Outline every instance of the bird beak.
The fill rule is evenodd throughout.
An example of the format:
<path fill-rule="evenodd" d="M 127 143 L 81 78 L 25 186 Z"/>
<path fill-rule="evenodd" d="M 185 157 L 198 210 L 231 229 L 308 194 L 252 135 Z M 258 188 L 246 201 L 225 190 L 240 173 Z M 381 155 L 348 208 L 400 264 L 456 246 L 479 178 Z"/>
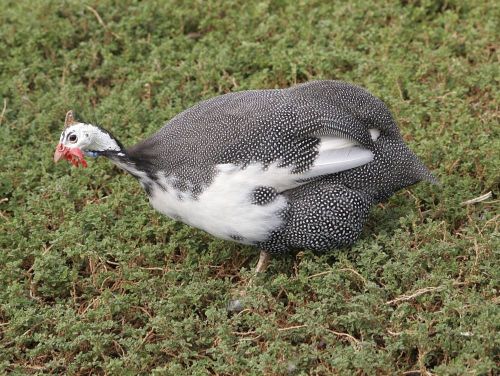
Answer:
<path fill-rule="evenodd" d="M 84 158 L 82 151 L 77 147 L 70 148 L 63 145 L 63 144 L 59 143 L 56 148 L 54 155 L 54 162 L 56 163 L 63 158 L 67 160 L 76 167 L 78 167 L 80 163 L 83 167 L 87 167 L 87 163 Z"/>
<path fill-rule="evenodd" d="M 65 156 L 65 149 L 68 149 L 60 143 L 59 143 L 56 148 L 54 155 L 54 162 L 56 163 Z"/>

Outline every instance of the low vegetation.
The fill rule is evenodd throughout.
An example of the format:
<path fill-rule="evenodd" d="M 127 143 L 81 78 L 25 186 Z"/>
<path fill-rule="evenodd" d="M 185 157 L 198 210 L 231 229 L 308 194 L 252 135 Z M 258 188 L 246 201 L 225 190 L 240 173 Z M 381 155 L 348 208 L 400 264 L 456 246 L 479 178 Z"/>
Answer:
<path fill-rule="evenodd" d="M 499 2 L 447 0 L 355 1 L 124 1 L 3 1 L 0 21 L 0 373 L 22 374 L 117 375 L 355 374 L 360 375 L 498 375 L 499 329 L 499 118 Z M 314 79 L 341 79 L 362 85 L 388 103 L 408 143 L 442 182 L 440 187 L 422 183 L 400 193 L 374 209 L 360 241 L 355 246 L 319 256 L 306 251 L 273 260 L 266 275 L 250 280 L 258 255 L 255 249 L 220 240 L 154 213 L 136 181 L 104 160 L 90 161 L 88 170 L 75 169 L 64 163 L 54 165 L 52 158 L 67 110 L 75 109 L 84 119 L 102 124 L 129 146 L 156 130 L 168 119 L 202 99 L 236 90 L 283 87 Z M 242 290 L 241 311 L 228 310 L 228 302 Z M 466 203 L 491 191 L 486 198 Z"/>

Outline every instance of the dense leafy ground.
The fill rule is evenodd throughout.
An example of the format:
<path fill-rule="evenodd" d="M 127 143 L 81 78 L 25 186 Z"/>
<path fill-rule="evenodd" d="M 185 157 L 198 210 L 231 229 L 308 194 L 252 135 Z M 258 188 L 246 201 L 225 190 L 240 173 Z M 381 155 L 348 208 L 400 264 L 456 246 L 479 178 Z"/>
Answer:
<path fill-rule="evenodd" d="M 381 1 L 242 1 L 238 3 L 217 1 L 89 1 L 2 1 L 0 16 L 0 248 L 0 373 L 27 374 L 248 374 L 487 375 L 499 372 L 499 216 L 499 9 L 497 1 L 419 0 Z M 128 146 L 148 135 L 177 113 L 204 98 L 236 90 L 279 87 L 319 78 L 342 79 L 360 84 L 384 100 L 392 110 L 409 144 L 442 181 L 441 188 L 422 184 L 400 192 L 387 203 L 374 209 L 361 240 L 353 247 L 318 256 L 307 251 L 274 261 L 266 274 L 248 283 L 258 255 L 253 249 L 214 239 L 205 233 L 162 217 L 152 210 L 138 184 L 105 160 L 92 161 L 87 170 L 73 169 L 65 162 L 55 166 L 51 159 L 67 110 L 72 108 L 110 129 Z M 241 298 L 245 309 L 238 313 L 227 312 L 227 301 L 247 284 L 247 294 Z M 460 203 L 491 191 L 493 197 L 473 205 Z"/>

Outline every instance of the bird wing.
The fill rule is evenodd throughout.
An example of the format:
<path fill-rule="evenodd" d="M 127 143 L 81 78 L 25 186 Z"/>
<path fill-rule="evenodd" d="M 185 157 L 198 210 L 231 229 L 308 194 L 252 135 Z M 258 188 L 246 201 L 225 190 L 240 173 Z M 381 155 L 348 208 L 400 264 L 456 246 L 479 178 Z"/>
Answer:
<path fill-rule="evenodd" d="M 261 164 L 265 167 L 276 164 L 291 170 L 294 182 L 354 168 L 370 162 L 373 158 L 373 141 L 369 129 L 376 129 L 382 132 L 392 132 L 395 126 L 389 111 L 381 101 L 360 87 L 337 81 L 316 81 L 285 89 L 245 91 L 227 94 L 201 102 L 173 118 L 158 132 L 146 140 L 128 150 L 129 155 L 139 161 L 147 161 L 153 173 L 160 172 L 166 175 L 175 175 L 179 182 L 186 182 L 185 186 L 201 187 L 210 185 L 219 165 L 231 164 L 243 168 L 252 164 Z"/>
<path fill-rule="evenodd" d="M 334 137 L 329 137 L 325 136 L 320 138 L 320 145 L 318 153 L 311 167 L 307 170 L 298 174 L 297 179 L 308 179 L 325 175 L 328 175 L 358 167 L 373 161 L 374 156 L 373 152 L 360 146 L 356 142 L 348 140 L 344 138 Z"/>

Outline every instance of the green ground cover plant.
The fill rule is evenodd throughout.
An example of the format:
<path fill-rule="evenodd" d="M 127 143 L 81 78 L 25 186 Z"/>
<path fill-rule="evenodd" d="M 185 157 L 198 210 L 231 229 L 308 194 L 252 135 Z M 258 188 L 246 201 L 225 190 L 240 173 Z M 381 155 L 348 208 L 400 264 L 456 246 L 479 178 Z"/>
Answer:
<path fill-rule="evenodd" d="M 241 374 L 302 375 L 354 374 L 361 375 L 491 375 L 499 373 L 499 171 L 499 3 L 494 1 L 424 0 L 376 1 L 137 1 L 2 1 L 0 20 L 0 374 L 139 375 L 237 375 Z M 101 158 L 90 162 L 88 170 L 75 169 L 64 163 L 54 165 L 52 158 L 67 110 L 74 109 L 85 119 L 107 127 L 127 146 L 156 131 L 167 119 L 203 99 L 236 90 L 285 87 L 312 79 L 341 79 L 361 85 L 388 103 L 409 145 L 441 180 L 441 187 L 421 184 L 401 192 L 373 210 L 361 239 L 353 247 L 318 256 L 306 251 L 273 261 L 268 272 L 249 283 L 258 254 L 254 249 L 223 241 L 156 214 L 136 181 Z M 236 291 L 247 286 L 242 312 L 228 312 L 227 304 Z M 492 195 L 479 203 L 464 203 L 491 191 Z"/>

